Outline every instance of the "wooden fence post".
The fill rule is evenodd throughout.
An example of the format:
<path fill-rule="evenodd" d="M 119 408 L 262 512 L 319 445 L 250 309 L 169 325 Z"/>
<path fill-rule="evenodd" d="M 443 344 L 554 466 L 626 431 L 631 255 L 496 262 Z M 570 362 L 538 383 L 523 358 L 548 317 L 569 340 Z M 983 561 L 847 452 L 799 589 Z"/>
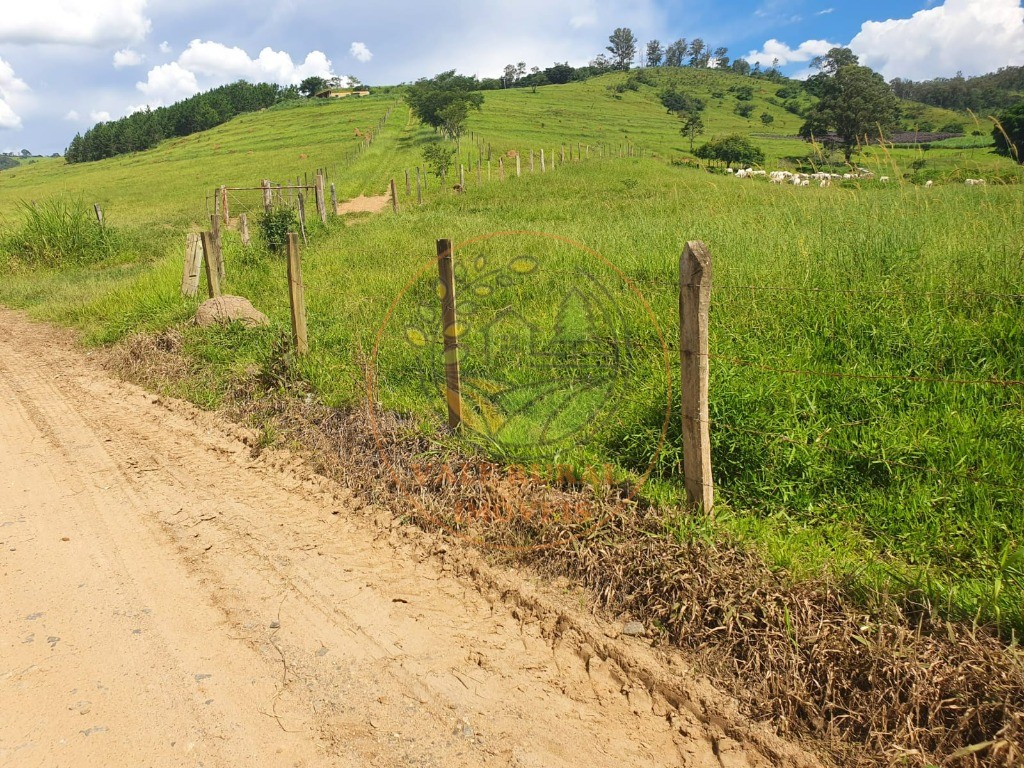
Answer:
<path fill-rule="evenodd" d="M 462 407 L 458 347 L 458 332 L 453 261 L 451 240 L 446 239 L 437 240 L 437 250 L 442 316 L 442 328 L 444 343 L 444 362 L 449 428 L 454 431 L 458 429 L 462 421 Z"/>
<path fill-rule="evenodd" d="M 541 172 L 544 173 L 546 172 L 545 154 L 545 150 L 542 148 L 540 151 L 540 164 Z"/>
<path fill-rule="evenodd" d="M 332 215 L 335 216 L 337 215 L 337 196 L 335 184 L 332 182 L 330 186 L 331 196 Z"/>
<path fill-rule="evenodd" d="M 288 273 L 293 340 L 297 356 L 303 356 L 309 352 L 306 320 L 306 313 L 304 297 L 304 287 L 302 279 L 298 237 L 296 233 L 287 233 Z"/>
<path fill-rule="evenodd" d="M 478 153 L 477 170 L 477 183 L 479 187 L 482 183 L 482 164 L 481 159 Z"/>
<path fill-rule="evenodd" d="M 269 213 L 272 207 L 273 203 L 272 193 L 269 179 L 261 179 L 261 185 L 263 192 L 263 203 L 265 211 Z"/>
<path fill-rule="evenodd" d="M 221 232 L 219 218 L 216 214 L 211 215 L 211 232 L 213 239 L 215 255 L 215 262 L 218 280 L 221 281 L 225 278 L 225 267 L 223 257 Z"/>
<path fill-rule="evenodd" d="M 465 192 L 465 169 L 464 165 L 460 164 L 460 183 L 461 191 Z"/>
<path fill-rule="evenodd" d="M 300 191 L 297 195 L 300 229 L 303 239 L 303 243 L 308 245 L 308 242 L 306 234 L 306 227 L 305 202 L 303 193 Z"/>
<path fill-rule="evenodd" d="M 221 210 L 224 224 L 226 225 L 230 223 L 228 192 L 226 185 L 222 185 L 220 189 L 221 197 Z"/>
<path fill-rule="evenodd" d="M 241 241 L 243 246 L 248 246 L 250 243 L 250 235 L 246 213 L 240 213 L 239 220 Z"/>
<path fill-rule="evenodd" d="M 417 204 L 422 204 L 422 193 L 421 176 L 421 172 L 420 167 L 417 167 L 416 172 L 417 198 Z"/>
<path fill-rule="evenodd" d="M 408 169 L 405 169 L 405 183 L 406 193 L 407 197 L 411 195 L 411 191 L 410 174 Z"/>
<path fill-rule="evenodd" d="M 521 176 L 521 159 L 518 153 L 516 155 L 516 176 L 519 177 Z"/>
<path fill-rule="evenodd" d="M 199 233 L 189 233 L 187 237 L 181 291 L 182 295 L 192 297 L 197 294 L 200 277 L 200 271 L 202 258 L 201 239 Z"/>
<path fill-rule="evenodd" d="M 101 208 L 98 203 L 94 205 L 94 210 L 98 224 L 99 223 L 102 227 L 103 223 L 103 213 Z"/>
<path fill-rule="evenodd" d="M 326 202 L 324 192 L 324 177 L 322 172 L 318 171 L 316 176 L 315 189 L 316 203 L 318 214 L 322 222 L 325 226 L 327 221 Z"/>
<path fill-rule="evenodd" d="M 394 178 L 391 178 L 390 183 L 390 193 L 393 212 L 397 214 L 399 209 L 398 204 L 396 186 Z"/>
<path fill-rule="evenodd" d="M 216 249 L 215 240 L 212 232 L 201 232 L 201 238 L 202 248 L 209 293 L 209 298 L 215 298 L 221 294 L 216 261 Z"/>
<path fill-rule="evenodd" d="M 565 145 L 561 145 L 561 154 L 560 159 L 561 165 L 565 165 L 566 160 L 565 159 Z"/>
<path fill-rule="evenodd" d="M 711 256 L 705 244 L 699 241 L 689 241 L 686 245 L 680 259 L 680 347 L 684 482 L 688 503 L 709 515 L 713 513 L 714 499 L 711 459 L 709 413 L 709 344 L 708 329 L 712 276 Z"/>
<path fill-rule="evenodd" d="M 532 148 L 530 151 L 530 173 L 534 173 L 535 169 L 534 156 L 534 151 Z"/>
<path fill-rule="evenodd" d="M 505 173 L 504 168 L 503 159 L 500 155 L 498 159 L 499 171 L 499 180 L 504 181 L 505 179 Z"/>

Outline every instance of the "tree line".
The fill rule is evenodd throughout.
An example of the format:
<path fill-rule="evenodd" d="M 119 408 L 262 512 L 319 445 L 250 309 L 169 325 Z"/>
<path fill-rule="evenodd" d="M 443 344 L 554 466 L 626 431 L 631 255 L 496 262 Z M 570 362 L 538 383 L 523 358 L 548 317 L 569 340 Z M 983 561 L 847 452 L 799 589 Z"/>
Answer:
<path fill-rule="evenodd" d="M 951 78 L 938 78 L 918 82 L 896 78 L 889 83 L 896 95 L 904 99 L 956 111 L 970 110 L 984 116 L 1016 106 L 1021 102 L 1024 94 L 1024 66 L 1009 66 L 992 73 L 966 78 L 960 73 Z"/>
<path fill-rule="evenodd" d="M 97 124 L 83 134 L 76 134 L 65 153 L 66 163 L 76 163 L 100 160 L 127 153 L 150 149 L 165 139 L 185 136 L 217 126 L 242 113 L 257 111 L 286 100 L 299 98 L 298 88 L 265 83 L 251 84 L 242 80 L 191 97 L 167 107 L 143 110 L 119 119 Z"/>

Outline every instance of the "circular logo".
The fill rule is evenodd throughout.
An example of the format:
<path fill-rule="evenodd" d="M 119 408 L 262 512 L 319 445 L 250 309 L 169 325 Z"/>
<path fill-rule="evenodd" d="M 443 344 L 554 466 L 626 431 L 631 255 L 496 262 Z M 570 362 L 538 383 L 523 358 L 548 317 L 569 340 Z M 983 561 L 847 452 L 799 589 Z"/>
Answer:
<path fill-rule="evenodd" d="M 482 525 L 527 528 L 552 522 L 571 523 L 588 530 L 602 521 L 578 494 L 565 493 L 565 487 L 591 486 L 596 492 L 615 483 L 615 468 L 592 457 L 602 456 L 601 441 L 644 387 L 638 377 L 649 378 L 651 367 L 637 362 L 652 355 L 651 345 L 637 344 L 638 338 L 657 339 L 652 353 L 663 359 L 667 402 L 671 403 L 671 371 L 667 348 L 653 312 L 641 293 L 619 268 L 590 248 L 563 237 L 543 233 L 515 231 L 490 234 L 466 240 L 419 269 L 392 302 L 377 333 L 371 364 L 370 396 L 391 409 L 432 410 L 442 416 L 452 408 L 462 416 L 458 434 L 470 454 L 492 456 L 500 465 L 484 459 L 410 457 L 385 462 L 394 482 L 413 502 L 417 516 L 488 546 L 537 547 L 531 543 L 495 544 L 478 533 Z M 670 412 L 667 404 L 657 450 L 640 479 L 629 484 L 625 495 L 633 495 L 651 472 L 666 433 Z M 423 501 L 426 489 L 432 490 L 433 504 Z M 376 438 L 383 440 L 375 422 Z"/>

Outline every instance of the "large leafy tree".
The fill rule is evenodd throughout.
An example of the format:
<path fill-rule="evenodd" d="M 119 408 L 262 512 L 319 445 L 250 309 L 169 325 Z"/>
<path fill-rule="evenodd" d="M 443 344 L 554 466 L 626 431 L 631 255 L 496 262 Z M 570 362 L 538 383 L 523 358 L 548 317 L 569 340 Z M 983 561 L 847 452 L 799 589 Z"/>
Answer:
<path fill-rule="evenodd" d="M 666 66 L 679 67 L 683 65 L 688 49 L 688 44 L 686 38 L 680 38 L 673 42 L 666 48 L 664 64 Z"/>
<path fill-rule="evenodd" d="M 609 38 L 610 45 L 606 47 L 611 55 L 613 66 L 617 69 L 628 70 L 636 54 L 637 48 L 636 39 L 632 31 L 628 28 L 616 28 Z"/>
<path fill-rule="evenodd" d="M 308 98 L 312 97 L 328 88 L 328 81 L 324 78 L 317 76 L 311 76 L 304 79 L 299 85 L 298 89 L 300 94 Z"/>
<path fill-rule="evenodd" d="M 729 169 L 734 163 L 746 166 L 762 164 L 765 158 L 764 152 L 746 137 L 740 134 L 730 134 L 710 141 L 698 148 L 695 153 L 698 158 L 713 161 L 723 162 Z"/>
<path fill-rule="evenodd" d="M 998 122 L 992 131 L 996 147 L 996 151 L 1000 154 L 1012 157 L 1019 163 L 1024 164 L 1024 101 L 1015 106 L 1003 112 L 997 117 Z"/>
<path fill-rule="evenodd" d="M 464 131 L 470 109 L 481 109 L 484 96 L 478 89 L 480 84 L 475 77 L 457 75 L 455 70 L 449 70 L 429 79 L 420 79 L 407 89 L 406 100 L 416 117 L 422 122 L 452 139 L 458 140 Z"/>
<path fill-rule="evenodd" d="M 849 163 L 860 139 L 867 135 L 877 136 L 894 128 L 898 123 L 900 112 L 899 100 L 881 76 L 869 68 L 850 62 L 845 55 L 825 63 L 816 87 L 820 100 L 810 111 L 800 133 L 807 140 L 834 133 L 843 149 L 845 160 Z M 832 49 L 841 52 L 847 49 Z M 855 63 L 857 58 L 850 55 Z"/>

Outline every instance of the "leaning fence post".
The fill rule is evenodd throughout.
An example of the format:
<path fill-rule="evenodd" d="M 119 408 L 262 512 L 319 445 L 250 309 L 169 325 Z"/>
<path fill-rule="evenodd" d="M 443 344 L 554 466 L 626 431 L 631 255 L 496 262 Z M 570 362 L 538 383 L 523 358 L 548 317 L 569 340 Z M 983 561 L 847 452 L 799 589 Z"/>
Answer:
<path fill-rule="evenodd" d="M 411 195 L 411 189 L 410 174 L 408 169 L 405 169 L 405 185 L 406 193 L 407 197 Z"/>
<path fill-rule="evenodd" d="M 294 233 L 287 233 L 288 273 L 291 316 L 294 343 L 296 354 L 301 357 L 309 352 L 306 322 L 306 314 L 299 248 L 298 243 L 298 235 Z"/>
<path fill-rule="evenodd" d="M 101 208 L 98 203 L 94 205 L 94 210 L 96 217 L 97 221 L 101 226 L 103 223 L 103 213 Z"/>
<path fill-rule="evenodd" d="M 462 412 L 458 344 L 458 332 L 452 248 L 451 241 L 447 239 L 437 240 L 437 250 L 442 316 L 442 328 L 444 343 L 444 363 L 449 427 L 454 431 L 459 427 L 462 421 Z"/>
<path fill-rule="evenodd" d="M 391 177 L 390 184 L 390 193 L 393 212 L 397 214 L 398 212 L 398 204 L 395 180 Z"/>
<path fill-rule="evenodd" d="M 201 240 L 198 233 L 189 233 L 187 237 L 181 291 L 182 295 L 192 297 L 197 294 L 200 277 L 200 262 L 202 261 Z"/>
<path fill-rule="evenodd" d="M 712 514 L 714 504 L 709 421 L 709 344 L 708 327 L 712 277 L 710 252 L 702 241 L 689 241 L 680 257 L 680 351 L 684 481 L 688 503 L 699 508 L 706 514 Z"/>
<path fill-rule="evenodd" d="M 211 216 L 211 232 L 213 239 L 214 250 L 216 259 L 215 262 L 218 280 L 223 280 L 225 276 L 225 269 L 223 257 L 221 232 L 219 219 L 216 213 Z"/>
<path fill-rule="evenodd" d="M 210 298 L 215 298 L 221 294 L 216 261 L 216 246 L 214 237 L 212 232 L 201 232 L 201 239 L 205 269 L 208 285 L 209 294 Z"/>
<path fill-rule="evenodd" d="M 337 205 L 338 207 L 337 198 L 336 187 L 333 181 L 330 186 L 331 198 L 331 204 L 332 216 L 337 216 Z"/>

